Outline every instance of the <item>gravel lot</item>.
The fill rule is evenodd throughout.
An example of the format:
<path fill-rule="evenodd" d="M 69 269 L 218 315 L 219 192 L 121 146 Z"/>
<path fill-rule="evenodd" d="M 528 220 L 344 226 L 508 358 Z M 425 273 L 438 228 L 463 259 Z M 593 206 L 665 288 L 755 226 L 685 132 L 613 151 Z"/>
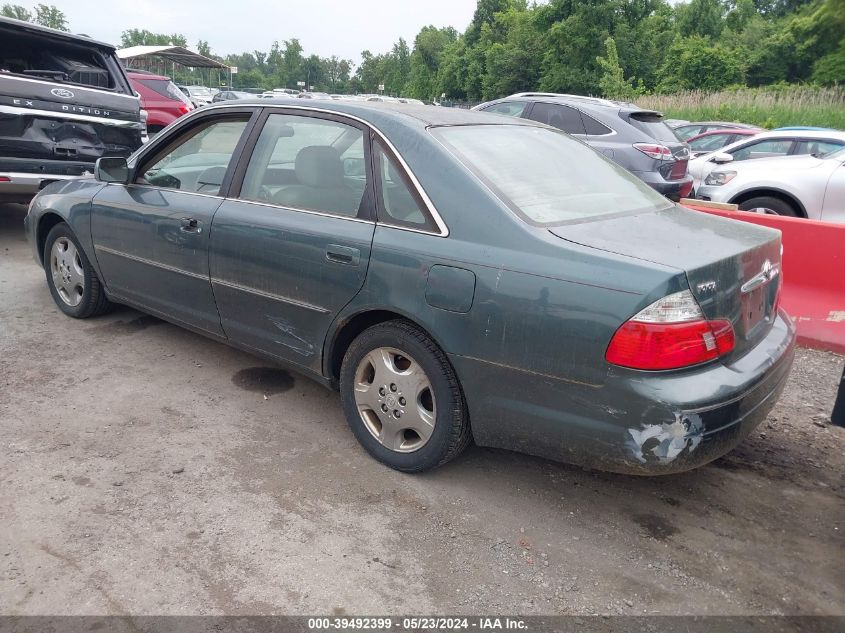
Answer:
<path fill-rule="evenodd" d="M 503 451 L 473 448 L 458 462 L 424 476 L 405 476 L 375 463 L 359 448 L 343 420 L 338 396 L 300 376 L 125 307 L 95 320 L 75 321 L 59 313 L 22 236 L 23 207 L 0 204 L 0 614 L 359 614 L 363 613 L 680 614 L 845 614 L 845 538 L 845 432 L 828 421 L 844 359 L 827 353 L 800 350 L 788 388 L 767 422 L 730 455 L 694 472 L 661 478 L 635 478 L 594 472 Z"/>

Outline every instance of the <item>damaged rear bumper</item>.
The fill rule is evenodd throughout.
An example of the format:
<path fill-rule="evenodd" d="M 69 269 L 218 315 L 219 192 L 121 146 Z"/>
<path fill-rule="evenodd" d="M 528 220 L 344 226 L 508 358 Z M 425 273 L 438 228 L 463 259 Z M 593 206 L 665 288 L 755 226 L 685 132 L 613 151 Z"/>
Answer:
<path fill-rule="evenodd" d="M 611 367 L 603 385 L 588 385 L 532 374 L 459 356 L 451 357 L 467 397 L 474 438 L 479 445 L 500 447 L 603 470 L 648 475 L 677 473 L 706 464 L 730 451 L 767 416 L 785 386 L 794 358 L 795 328 L 788 316 L 781 312 L 765 339 L 742 357 L 728 364 L 718 362 L 681 372 L 647 372 Z"/>

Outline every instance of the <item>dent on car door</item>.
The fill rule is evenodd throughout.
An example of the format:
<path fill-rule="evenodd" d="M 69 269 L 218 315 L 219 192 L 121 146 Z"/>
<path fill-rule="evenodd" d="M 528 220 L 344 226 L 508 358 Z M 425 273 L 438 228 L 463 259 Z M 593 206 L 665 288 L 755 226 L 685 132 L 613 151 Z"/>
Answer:
<path fill-rule="evenodd" d="M 94 197 L 92 207 L 92 234 L 97 258 L 109 291 L 116 297 L 205 332 L 223 335 L 209 278 L 208 263 L 209 230 L 212 218 L 222 201 L 220 189 L 250 119 L 251 112 L 202 118 L 190 127 L 177 130 L 142 156 L 135 167 L 130 184 L 109 184 Z"/>
<path fill-rule="evenodd" d="M 211 232 L 210 265 L 212 284 L 226 335 L 237 342 L 313 370 L 320 371 L 322 345 L 333 318 L 361 289 L 366 275 L 374 229 L 372 179 L 369 143 L 363 127 L 342 117 L 315 114 L 268 112 L 262 126 L 256 129 L 239 164 L 232 193 L 215 214 Z"/>

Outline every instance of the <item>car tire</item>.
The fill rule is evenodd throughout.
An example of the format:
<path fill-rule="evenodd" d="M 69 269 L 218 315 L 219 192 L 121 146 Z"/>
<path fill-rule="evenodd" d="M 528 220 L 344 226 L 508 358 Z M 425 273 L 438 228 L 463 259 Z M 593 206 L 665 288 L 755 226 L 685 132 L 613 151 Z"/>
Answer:
<path fill-rule="evenodd" d="M 106 297 L 102 284 L 71 229 L 66 223 L 59 223 L 52 228 L 46 238 L 43 256 L 44 267 L 48 286 L 55 302 L 61 311 L 72 318 L 88 318 L 102 314 L 109 310 L 112 305 Z"/>
<path fill-rule="evenodd" d="M 429 336 L 408 321 L 394 320 L 375 325 L 361 333 L 348 348 L 341 365 L 340 390 L 344 412 L 351 430 L 364 448 L 377 460 L 399 471 L 412 473 L 426 471 L 444 464 L 461 454 L 472 440 L 466 403 L 456 374 L 445 354 Z"/>
<path fill-rule="evenodd" d="M 799 213 L 791 204 L 780 198 L 769 196 L 762 196 L 749 199 L 739 204 L 739 209 L 745 211 L 774 214 L 784 216 L 795 217 L 799 217 Z"/>

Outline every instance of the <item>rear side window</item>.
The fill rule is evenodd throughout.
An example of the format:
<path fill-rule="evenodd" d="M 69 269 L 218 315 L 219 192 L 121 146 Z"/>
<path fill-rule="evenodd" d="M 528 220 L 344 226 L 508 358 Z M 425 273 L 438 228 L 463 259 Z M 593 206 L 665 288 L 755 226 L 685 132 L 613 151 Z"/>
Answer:
<path fill-rule="evenodd" d="M 558 131 L 537 126 L 517 125 L 460 126 L 433 128 L 431 132 L 471 171 L 477 176 L 509 207 L 520 217 L 531 224 L 552 225 L 615 214 L 669 209 L 673 204 L 630 173 L 588 146 Z"/>
<path fill-rule="evenodd" d="M 363 130 L 337 121 L 297 115 L 271 114 L 261 132 L 247 167 L 240 195 L 242 199 L 266 202 L 289 208 L 329 213 L 349 217 L 357 217 L 367 182 Z"/>
<path fill-rule="evenodd" d="M 581 116 L 585 129 L 587 135 L 591 135 L 598 136 L 611 134 L 613 130 L 581 111 Z"/>
<path fill-rule="evenodd" d="M 627 119 L 633 126 L 646 134 L 653 139 L 663 142 L 678 142 L 678 135 L 666 124 L 662 115 L 651 112 L 636 112 L 625 114 L 624 112 L 619 115 Z"/>
<path fill-rule="evenodd" d="M 376 142 L 374 146 L 376 164 L 379 175 L 381 192 L 380 199 L 380 220 L 392 224 L 396 224 L 423 229 L 434 229 L 408 182 L 401 169 L 385 150 L 380 142 Z"/>
<path fill-rule="evenodd" d="M 798 142 L 794 153 L 799 155 L 810 154 L 819 157 L 825 157 L 840 150 L 845 145 L 842 141 L 826 140 L 805 140 Z"/>
<path fill-rule="evenodd" d="M 752 159 L 784 156 L 788 154 L 793 143 L 792 139 L 770 139 L 751 143 L 731 152 L 735 162 Z"/>
<path fill-rule="evenodd" d="M 535 103 L 530 113 L 528 118 L 551 126 L 571 134 L 585 135 L 586 131 L 580 113 L 577 109 L 564 105 L 544 103 Z"/>
<path fill-rule="evenodd" d="M 696 135 L 700 134 L 704 130 L 698 125 L 681 125 L 683 126 L 676 127 L 673 131 L 676 137 L 681 140 L 686 140 Z"/>
<path fill-rule="evenodd" d="M 521 117 L 527 104 L 527 102 L 509 101 L 507 102 L 498 103 L 483 109 L 484 112 L 493 113 L 516 117 Z"/>

